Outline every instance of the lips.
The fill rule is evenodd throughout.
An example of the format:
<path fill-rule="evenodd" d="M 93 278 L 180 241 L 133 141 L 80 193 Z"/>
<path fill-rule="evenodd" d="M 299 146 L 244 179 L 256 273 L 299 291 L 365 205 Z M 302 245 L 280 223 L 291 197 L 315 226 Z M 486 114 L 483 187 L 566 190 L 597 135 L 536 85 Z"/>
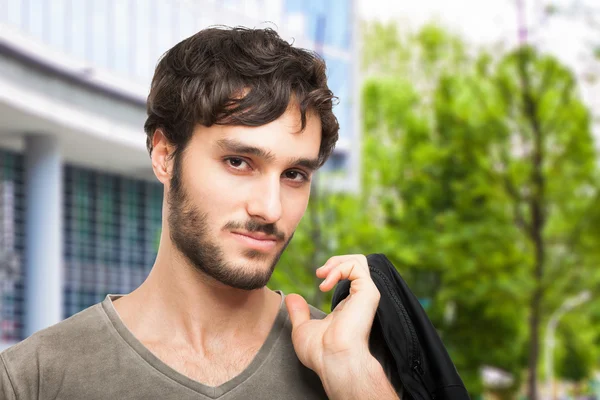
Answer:
<path fill-rule="evenodd" d="M 254 232 L 239 232 L 231 231 L 232 236 L 242 245 L 249 248 L 259 251 L 265 252 L 270 251 L 274 249 L 277 243 L 277 239 L 273 236 L 267 235 L 262 233 Z"/>
<path fill-rule="evenodd" d="M 235 231 L 231 233 L 233 233 L 237 235 L 240 235 L 248 237 L 255 240 L 266 241 L 277 241 L 276 237 L 265 234 L 258 232 L 237 232 Z"/>

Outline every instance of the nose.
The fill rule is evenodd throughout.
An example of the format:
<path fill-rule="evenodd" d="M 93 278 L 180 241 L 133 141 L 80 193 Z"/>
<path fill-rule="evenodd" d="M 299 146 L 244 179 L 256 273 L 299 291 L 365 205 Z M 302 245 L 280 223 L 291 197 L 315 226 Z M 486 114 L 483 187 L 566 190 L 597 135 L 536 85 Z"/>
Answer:
<path fill-rule="evenodd" d="M 280 180 L 278 175 L 276 178 L 266 177 L 256 187 L 252 188 L 252 192 L 247 203 L 247 211 L 250 216 L 261 220 L 265 223 L 275 223 L 280 219 L 282 214 L 281 193 Z"/>

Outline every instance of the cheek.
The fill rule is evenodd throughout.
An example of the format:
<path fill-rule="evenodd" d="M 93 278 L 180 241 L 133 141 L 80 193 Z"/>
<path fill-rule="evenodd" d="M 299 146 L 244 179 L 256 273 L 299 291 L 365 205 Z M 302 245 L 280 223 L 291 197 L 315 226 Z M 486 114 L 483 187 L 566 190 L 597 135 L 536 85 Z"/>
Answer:
<path fill-rule="evenodd" d="M 295 230 L 300 221 L 304 215 L 306 211 L 308 205 L 309 195 L 310 193 L 308 189 L 306 192 L 299 193 L 295 193 L 287 194 L 283 199 L 285 206 L 285 219 L 286 229 L 289 225 L 290 231 Z"/>
<path fill-rule="evenodd" d="M 215 222 L 229 215 L 236 204 L 236 199 L 239 198 L 239 191 L 223 176 L 216 173 L 211 174 L 204 174 L 196 176 L 189 186 L 188 192 L 191 197 L 189 200 L 199 209 L 203 212 L 208 214 L 209 218 Z"/>

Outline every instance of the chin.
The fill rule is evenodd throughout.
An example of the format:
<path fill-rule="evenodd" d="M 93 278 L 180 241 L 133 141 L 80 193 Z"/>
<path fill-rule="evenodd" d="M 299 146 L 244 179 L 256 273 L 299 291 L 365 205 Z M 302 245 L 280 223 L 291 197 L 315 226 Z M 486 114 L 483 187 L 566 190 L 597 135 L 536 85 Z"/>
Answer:
<path fill-rule="evenodd" d="M 264 253 L 253 250 L 247 250 L 240 257 L 233 259 L 228 264 L 236 269 L 240 272 L 247 274 L 248 277 L 253 276 L 264 276 L 268 275 L 269 279 L 273 273 L 276 264 L 275 255 L 268 253 Z"/>
<path fill-rule="evenodd" d="M 274 255 L 254 252 L 251 253 L 245 252 L 238 257 L 229 260 L 228 265 L 232 268 L 250 275 L 261 275 L 267 273 L 272 274 L 275 266 L 274 263 Z"/>
<path fill-rule="evenodd" d="M 256 250 L 246 250 L 242 252 L 243 256 L 242 256 L 245 260 L 249 260 L 255 262 L 264 263 L 268 263 L 268 264 L 272 263 L 275 256 L 275 254 L 271 253 L 267 253 Z"/>
<path fill-rule="evenodd" d="M 252 268 L 252 270 L 238 271 L 238 274 L 230 275 L 227 280 L 223 280 L 220 282 L 233 288 L 249 291 L 264 288 L 268 283 L 272 275 L 272 271 L 265 266 L 262 268 Z"/>

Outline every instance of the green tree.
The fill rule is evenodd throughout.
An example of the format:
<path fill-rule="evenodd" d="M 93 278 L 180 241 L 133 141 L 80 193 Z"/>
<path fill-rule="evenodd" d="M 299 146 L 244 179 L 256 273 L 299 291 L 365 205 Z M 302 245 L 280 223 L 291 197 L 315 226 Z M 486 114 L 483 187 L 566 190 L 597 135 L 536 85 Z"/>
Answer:
<path fill-rule="evenodd" d="M 414 280 L 430 282 L 423 292 L 433 300 L 430 315 L 440 330 L 469 389 L 475 394 L 481 391 L 478 372 L 482 365 L 489 364 L 507 369 L 519 377 L 524 339 L 528 339 L 529 397 L 535 400 L 540 328 L 548 312 L 556 308 L 562 297 L 598 283 L 597 251 L 592 248 L 598 237 L 598 183 L 589 114 L 579 99 L 572 73 L 555 59 L 526 46 L 510 53 L 490 55 L 482 50 L 469 51 L 459 39 L 430 24 L 414 35 L 400 35 L 394 26 L 368 25 L 364 43 L 374 44 L 365 51 L 365 71 L 371 75 L 364 85 L 365 188 L 376 196 L 388 233 L 396 239 L 390 253 Z M 447 319 L 449 306 L 455 316 Z"/>
<path fill-rule="evenodd" d="M 577 334 L 574 326 L 567 326 L 561 333 L 561 350 L 559 353 L 557 368 L 558 375 L 565 380 L 576 383 L 580 383 L 591 376 L 595 362 L 595 351 L 590 351 L 594 348 L 592 344 L 592 336 L 591 332 L 587 330 L 586 335 Z"/>
<path fill-rule="evenodd" d="M 525 236 L 533 258 L 532 274 L 534 285 L 529 301 L 529 318 L 528 397 L 537 400 L 537 368 L 539 360 L 540 327 L 546 316 L 558 306 L 558 301 L 587 287 L 595 288 L 599 278 L 596 266 L 598 261 L 597 252 L 585 243 L 597 240 L 588 224 L 600 197 L 596 168 L 596 156 L 591 131 L 591 119 L 588 111 L 578 97 L 577 86 L 571 72 L 552 57 L 540 55 L 532 48 L 524 47 L 506 56 L 498 68 L 497 83 L 507 119 L 516 128 L 511 136 L 525 152 L 512 151 L 507 159 L 505 175 L 508 189 L 515 206 L 515 216 Z"/>
<path fill-rule="evenodd" d="M 528 281 L 522 266 L 527 260 L 514 237 L 519 234 L 506 207 L 508 199 L 501 180 L 493 176 L 493 164 L 488 156 L 493 145 L 503 133 L 502 125 L 490 118 L 488 108 L 483 106 L 479 90 L 488 91 L 481 76 L 472 76 L 478 64 L 467 56 L 467 50 L 461 41 L 433 25 L 424 28 L 416 34 L 400 37 L 395 28 L 375 25 L 366 34 L 393 36 L 397 39 L 382 39 L 382 43 L 395 43 L 379 53 L 365 55 L 374 61 L 366 67 L 374 75 L 364 84 L 364 123 L 366 189 L 376 195 L 389 234 L 396 245 L 388 253 L 419 297 L 430 298 L 429 314 L 442 336 L 464 381 L 473 395 L 481 393 L 480 368 L 488 363 L 516 373 L 525 331 L 520 321 L 524 318 L 522 294 Z M 483 57 L 478 61 L 482 70 L 487 60 Z M 373 36 L 364 42 L 377 43 Z"/>

